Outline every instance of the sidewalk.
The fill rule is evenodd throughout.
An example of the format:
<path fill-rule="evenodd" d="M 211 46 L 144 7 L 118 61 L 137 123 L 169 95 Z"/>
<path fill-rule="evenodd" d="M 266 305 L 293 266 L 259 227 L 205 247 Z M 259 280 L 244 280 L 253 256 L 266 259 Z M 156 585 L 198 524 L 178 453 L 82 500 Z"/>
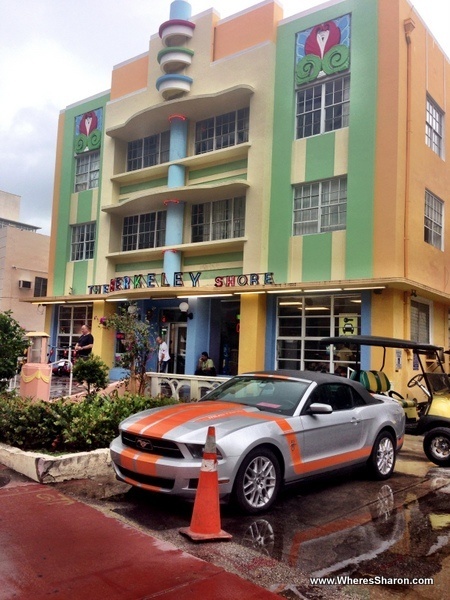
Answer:
<path fill-rule="evenodd" d="M 144 600 L 175 600 L 179 598 L 197 600 L 280 600 L 278 596 L 214 565 L 196 558 L 168 543 L 161 541 L 105 515 L 97 510 L 44 485 L 35 483 L 23 476 L 11 476 L 11 471 L 0 464 L 0 600 Z"/>

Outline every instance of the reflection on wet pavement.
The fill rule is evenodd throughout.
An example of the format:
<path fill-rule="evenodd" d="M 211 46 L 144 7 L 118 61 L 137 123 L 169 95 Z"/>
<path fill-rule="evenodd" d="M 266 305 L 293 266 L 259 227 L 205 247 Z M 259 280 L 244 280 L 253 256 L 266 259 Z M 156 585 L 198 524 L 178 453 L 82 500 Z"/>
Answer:
<path fill-rule="evenodd" d="M 226 505 L 221 510 L 223 529 L 233 535 L 233 542 L 306 577 L 351 577 L 350 585 L 342 580 L 339 589 L 358 598 L 376 599 L 393 598 L 445 598 L 450 582 L 445 566 L 450 559 L 450 471 L 434 467 L 423 455 L 420 438 L 411 440 L 398 462 L 394 476 L 385 482 L 367 480 L 364 471 L 355 470 L 343 475 L 331 476 L 305 482 L 285 492 L 270 512 L 254 517 L 239 515 Z M 162 537 L 170 536 L 188 521 L 193 507 L 188 503 L 131 490 L 112 510 L 117 513 L 155 532 Z M 404 578 L 434 578 L 434 585 L 409 586 Z M 385 578 L 380 585 L 353 585 L 354 580 L 371 577 Z M 392 579 L 401 577 L 402 585 L 393 584 Z M 200 556 L 195 546 L 188 550 Z M 323 597 L 306 595 L 303 589 L 303 598 Z M 285 598 L 300 597 L 286 594 Z"/>

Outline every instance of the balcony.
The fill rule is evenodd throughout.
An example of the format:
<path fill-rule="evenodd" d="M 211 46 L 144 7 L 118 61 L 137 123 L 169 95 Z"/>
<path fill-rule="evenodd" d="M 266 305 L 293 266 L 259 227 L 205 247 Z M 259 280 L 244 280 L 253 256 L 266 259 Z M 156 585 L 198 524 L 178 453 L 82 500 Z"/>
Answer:
<path fill-rule="evenodd" d="M 147 181 L 149 182 L 168 176 L 168 170 L 171 165 L 180 165 L 192 170 L 196 169 L 209 167 L 213 165 L 219 165 L 247 158 L 251 143 L 247 142 L 227 147 L 223 149 L 190 156 L 172 161 L 137 170 L 124 172 L 113 176 L 110 180 L 119 185 L 120 187 L 132 185 L 137 185 Z"/>
<path fill-rule="evenodd" d="M 195 185 L 172 188 L 168 188 L 167 186 L 138 191 L 128 195 L 127 199 L 115 204 L 108 205 L 102 207 L 102 211 L 108 214 L 122 217 L 154 210 L 161 210 L 171 202 L 175 200 L 179 202 L 192 203 L 198 203 L 230 198 L 245 195 L 250 185 L 245 179 L 231 179 L 231 180 L 212 182 L 211 184 Z"/>
<path fill-rule="evenodd" d="M 243 252 L 247 238 L 243 237 L 239 238 L 233 238 L 203 242 L 190 243 L 129 251 L 123 251 L 111 252 L 105 255 L 105 258 L 113 264 L 120 264 L 135 263 L 147 261 L 154 261 L 163 260 L 164 252 L 169 251 L 183 252 L 183 256 L 188 257 L 199 257 L 211 254 L 220 254 L 238 252 Z"/>
<path fill-rule="evenodd" d="M 191 95 L 178 99 L 169 100 L 146 108 L 132 115 L 123 123 L 106 129 L 106 135 L 127 142 L 142 138 L 153 133 L 166 130 L 168 126 L 170 116 L 175 113 L 181 113 L 189 120 L 195 122 L 216 114 L 221 114 L 249 106 L 250 98 L 254 92 L 254 88 L 246 84 L 240 84 L 214 93 L 201 95 Z"/>

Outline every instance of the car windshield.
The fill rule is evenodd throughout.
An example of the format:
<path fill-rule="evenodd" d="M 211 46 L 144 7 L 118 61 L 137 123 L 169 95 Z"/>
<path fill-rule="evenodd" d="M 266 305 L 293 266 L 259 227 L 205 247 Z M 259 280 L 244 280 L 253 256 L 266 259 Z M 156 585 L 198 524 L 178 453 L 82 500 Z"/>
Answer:
<path fill-rule="evenodd" d="M 289 380 L 251 376 L 247 377 L 236 377 L 223 384 L 203 397 L 202 401 L 213 400 L 237 403 L 255 407 L 262 411 L 272 412 L 287 415 L 293 415 L 303 395 L 310 385 L 310 381 Z"/>
<path fill-rule="evenodd" d="M 450 381 L 448 375 L 445 373 L 439 373 L 426 373 L 424 374 L 430 387 L 434 393 L 439 394 L 446 394 L 450 392 Z"/>

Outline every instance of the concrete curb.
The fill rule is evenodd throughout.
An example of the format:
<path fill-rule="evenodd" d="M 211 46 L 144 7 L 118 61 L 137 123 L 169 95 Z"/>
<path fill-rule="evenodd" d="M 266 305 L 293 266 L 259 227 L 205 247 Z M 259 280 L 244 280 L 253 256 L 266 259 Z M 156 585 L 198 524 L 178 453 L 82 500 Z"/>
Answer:
<path fill-rule="evenodd" d="M 24 475 L 37 482 L 42 484 L 61 482 L 73 479 L 80 479 L 111 475 L 112 467 L 109 449 L 99 449 L 88 452 L 71 453 L 60 456 L 51 456 L 46 454 L 26 451 L 0 443 L 0 463 L 13 470 Z"/>

